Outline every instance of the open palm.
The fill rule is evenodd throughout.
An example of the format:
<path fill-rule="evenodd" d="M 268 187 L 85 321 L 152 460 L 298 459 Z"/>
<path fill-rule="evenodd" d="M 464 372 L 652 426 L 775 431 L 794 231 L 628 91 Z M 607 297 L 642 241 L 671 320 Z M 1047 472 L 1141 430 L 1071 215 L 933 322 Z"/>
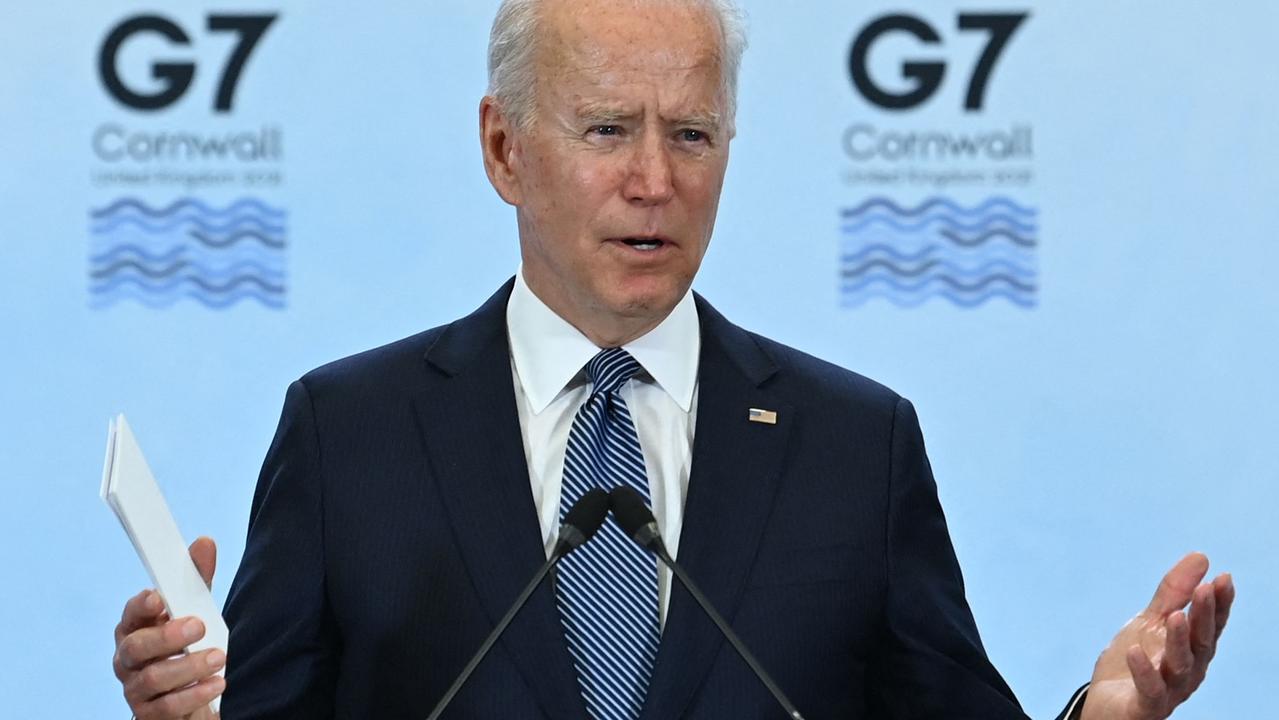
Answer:
<path fill-rule="evenodd" d="M 1082 720 L 1164 720 L 1200 686 L 1215 652 L 1217 642 L 1228 619 L 1235 592 L 1232 580 L 1228 574 L 1220 575 L 1210 583 L 1201 583 L 1208 570 L 1208 559 L 1200 553 L 1191 553 L 1176 564 L 1162 580 L 1149 606 L 1123 627 L 1098 659 L 1082 714 Z"/>

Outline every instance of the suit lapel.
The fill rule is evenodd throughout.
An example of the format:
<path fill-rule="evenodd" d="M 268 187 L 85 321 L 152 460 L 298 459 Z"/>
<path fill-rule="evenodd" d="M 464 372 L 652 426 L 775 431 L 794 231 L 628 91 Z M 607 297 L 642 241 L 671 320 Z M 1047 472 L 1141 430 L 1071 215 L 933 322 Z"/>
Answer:
<path fill-rule="evenodd" d="M 461 554 L 484 609 L 494 625 L 545 559 L 515 405 L 504 312 L 511 288 L 510 281 L 479 310 L 448 327 L 427 353 L 426 359 L 436 373 L 430 389 L 413 398 L 420 428 Z M 549 581 L 541 586 L 505 633 L 500 643 L 510 655 L 549 717 L 559 720 L 581 720 L 586 717 L 575 674 L 563 639 L 558 612 Z"/>
<path fill-rule="evenodd" d="M 692 465 L 677 559 L 731 626 L 758 548 L 778 484 L 794 412 L 766 383 L 778 370 L 750 335 L 729 323 L 698 296 L 702 336 L 697 413 Z M 733 653 L 714 625 L 682 587 L 673 588 L 669 612 L 642 720 L 670 720 L 681 716 L 719 652 Z M 751 408 L 776 411 L 776 424 L 752 422 L 747 417 Z"/>

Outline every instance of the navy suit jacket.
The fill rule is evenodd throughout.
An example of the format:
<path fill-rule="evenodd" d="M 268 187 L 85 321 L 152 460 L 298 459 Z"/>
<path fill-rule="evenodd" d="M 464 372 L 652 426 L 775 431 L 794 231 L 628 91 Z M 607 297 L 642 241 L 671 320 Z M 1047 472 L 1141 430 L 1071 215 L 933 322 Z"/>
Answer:
<path fill-rule="evenodd" d="M 509 282 L 476 312 L 456 322 L 317 369 L 292 384 L 253 499 L 247 546 L 224 612 L 231 628 L 223 718 L 423 719 L 544 559 L 515 405 L 505 321 Z M 679 560 L 809 720 L 866 718 L 1025 720 L 1018 703 L 984 653 L 964 590 L 912 405 L 882 385 L 731 325 L 699 296 L 702 343 L 695 438 Z M 587 720 L 550 585 L 544 583 L 452 704 L 445 718 Z M 686 592 L 675 586 L 642 720 L 783 718 L 781 710 Z M 747 421 L 750 407 L 776 411 L 776 425 Z"/>

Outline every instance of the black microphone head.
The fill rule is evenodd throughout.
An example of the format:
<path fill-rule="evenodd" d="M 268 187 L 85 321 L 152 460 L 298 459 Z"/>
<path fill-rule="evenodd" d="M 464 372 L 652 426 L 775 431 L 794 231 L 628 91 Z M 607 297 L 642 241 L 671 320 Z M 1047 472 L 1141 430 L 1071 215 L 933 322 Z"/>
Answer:
<path fill-rule="evenodd" d="M 635 537 L 640 530 L 649 524 L 656 522 L 653 514 L 636 491 L 628 486 L 620 485 L 611 490 L 610 496 L 614 515 L 623 531 L 628 537 Z"/>
<path fill-rule="evenodd" d="M 576 501 L 566 514 L 560 526 L 570 526 L 577 529 L 581 534 L 580 541 L 575 538 L 571 543 L 571 549 L 577 547 L 591 539 L 606 519 L 610 505 L 610 496 L 600 488 L 592 488 Z"/>

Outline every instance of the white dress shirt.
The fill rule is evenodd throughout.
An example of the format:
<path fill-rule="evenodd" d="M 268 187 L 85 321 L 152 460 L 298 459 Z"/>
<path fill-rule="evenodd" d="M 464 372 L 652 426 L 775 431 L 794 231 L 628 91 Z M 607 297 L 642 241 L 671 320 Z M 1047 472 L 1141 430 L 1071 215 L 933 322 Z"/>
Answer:
<path fill-rule="evenodd" d="M 516 402 L 533 497 L 548 558 L 558 533 L 562 475 L 568 437 L 577 411 L 589 396 L 590 386 L 584 367 L 601 349 L 543 303 L 525 283 L 520 268 L 507 307 L 507 322 Z M 697 372 L 700 353 L 700 327 L 691 291 L 685 295 L 664 321 L 645 335 L 623 346 L 644 369 L 620 391 L 634 421 L 646 468 L 654 514 L 670 554 L 677 555 L 691 462 L 697 398 Z M 659 564 L 660 621 L 664 624 L 670 596 L 669 570 Z"/>

